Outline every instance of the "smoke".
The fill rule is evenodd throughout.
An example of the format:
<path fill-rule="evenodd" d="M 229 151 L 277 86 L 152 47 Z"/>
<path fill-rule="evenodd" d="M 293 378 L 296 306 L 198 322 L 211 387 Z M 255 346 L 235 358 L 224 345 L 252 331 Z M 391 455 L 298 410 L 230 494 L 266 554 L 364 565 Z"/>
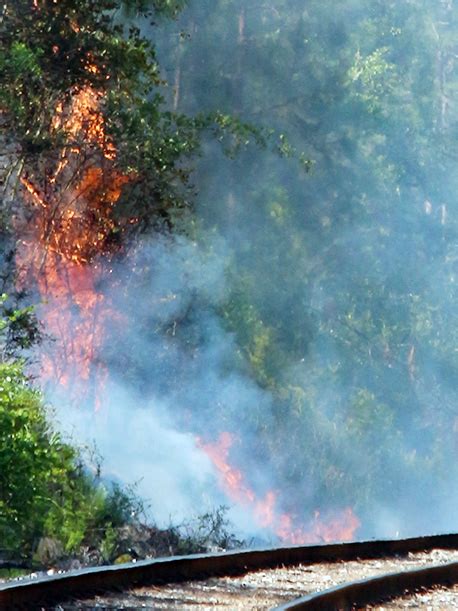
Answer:
<path fill-rule="evenodd" d="M 196 508 L 214 508 L 223 504 L 223 497 L 215 492 L 209 495 L 206 491 L 215 489 L 215 476 L 209 459 L 198 449 L 192 434 L 180 433 L 169 423 L 162 407 L 151 399 L 132 402 L 132 394 L 121 387 L 110 385 L 104 397 L 104 406 L 109 412 L 98 417 L 85 410 L 69 408 L 58 395 L 50 395 L 54 405 L 62 406 L 57 415 L 58 421 L 71 437 L 90 448 L 94 446 L 102 458 L 102 470 L 105 477 L 124 486 L 129 485 L 143 502 L 147 517 L 160 526 L 176 525 L 196 514 Z"/>
<path fill-rule="evenodd" d="M 102 411 L 94 414 L 92 400 L 69 407 L 68 396 L 59 386 L 47 385 L 47 397 L 57 409 L 57 418 L 64 430 L 83 443 L 95 446 L 103 459 L 103 472 L 110 479 L 132 485 L 145 502 L 149 518 L 159 525 L 177 524 L 197 514 L 223 506 L 229 507 L 228 516 L 238 533 L 253 536 L 260 528 L 253 516 L 231 502 L 219 484 L 217 471 L 202 446 L 206 442 L 217 442 L 221 431 L 231 431 L 237 439 L 250 439 L 250 412 L 262 408 L 269 419 L 271 397 L 251 381 L 244 370 L 233 336 L 224 330 L 218 310 L 227 295 L 225 269 L 231 256 L 222 240 L 212 239 L 203 246 L 184 238 L 169 238 L 157 235 L 141 242 L 124 260 L 112 264 L 108 282 L 98 288 L 109 311 L 117 313 L 107 330 L 104 347 L 98 357 L 108 370 L 108 379 L 99 398 Z M 267 490 L 271 475 L 267 472 L 256 478 L 258 487 Z"/>
<path fill-rule="evenodd" d="M 233 161 L 208 141 L 193 177 L 200 192 L 196 204 L 198 230 L 195 238 L 152 236 L 142 240 L 122 261 L 111 262 L 106 282 L 97 287 L 114 315 L 98 358 L 110 372 L 102 413 L 89 417 L 90 410 L 74 410 L 50 391 L 66 428 L 72 419 L 79 438 L 96 441 L 109 474 L 138 485 L 158 523 L 186 518 L 197 509 L 235 503 L 226 495 L 203 445 L 216 442 L 224 430 L 233 436 L 230 458 L 260 499 L 271 489 L 277 494 L 277 513 L 289 513 L 297 525 L 306 526 L 317 509 L 324 516 L 351 506 L 362 522 L 357 537 L 400 536 L 455 530 L 457 430 L 456 205 L 457 174 L 454 159 L 443 154 L 457 125 L 453 110 L 441 108 L 439 100 L 453 95 L 454 55 L 437 48 L 430 19 L 441 36 L 445 16 L 433 6 L 426 17 L 418 2 L 378 3 L 363 1 L 301 3 L 293 0 L 253 3 L 243 0 L 236 3 L 192 1 L 179 20 L 160 30 L 158 55 L 169 82 L 170 104 L 183 113 L 219 108 L 287 133 L 295 146 L 315 161 L 313 173 L 305 176 L 294 161 L 249 148 Z M 247 532 L 260 528 L 239 503 L 231 515 L 237 529 Z"/>
<path fill-rule="evenodd" d="M 304 176 L 293 162 L 249 149 L 230 162 L 211 144 L 194 177 L 200 191 L 197 208 L 203 226 L 222 235 L 233 248 L 228 280 L 228 311 L 224 325 L 236 334 L 236 348 L 252 366 L 251 375 L 258 385 L 271 391 L 270 410 L 257 410 L 266 423 L 251 430 L 244 445 L 248 456 L 253 437 L 262 460 L 245 458 L 248 470 L 260 472 L 269 464 L 286 509 L 301 517 L 317 509 L 352 506 L 363 522 L 357 536 L 392 536 L 456 530 L 454 481 L 456 477 L 456 304 L 455 207 L 457 176 L 454 158 L 456 60 L 448 41 L 457 28 L 450 2 L 426 7 L 421 2 L 373 3 L 363 0 L 338 3 L 285 1 L 252 3 L 242 0 L 228 7 L 221 1 L 208 6 L 193 1 L 159 41 L 159 59 L 167 68 L 171 100 L 179 111 L 191 112 L 217 107 L 287 134 L 293 144 L 315 162 L 311 175 Z"/>

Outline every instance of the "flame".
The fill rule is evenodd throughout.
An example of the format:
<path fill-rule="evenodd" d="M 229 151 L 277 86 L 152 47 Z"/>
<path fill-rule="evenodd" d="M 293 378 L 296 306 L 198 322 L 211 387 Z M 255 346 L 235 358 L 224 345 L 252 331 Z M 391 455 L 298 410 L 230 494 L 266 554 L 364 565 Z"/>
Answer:
<path fill-rule="evenodd" d="M 306 527 L 302 526 L 298 528 L 294 526 L 293 521 L 291 516 L 287 514 L 282 514 L 278 519 L 276 530 L 276 534 L 282 541 L 299 545 L 311 544 L 321 542 L 351 541 L 355 539 L 355 534 L 360 525 L 360 521 L 351 508 L 347 508 L 329 513 L 322 518 L 320 510 L 315 511 L 313 519 L 309 521 Z"/>
<path fill-rule="evenodd" d="M 89 86 L 72 90 L 69 103 L 58 102 L 50 129 L 65 133 L 66 143 L 55 160 L 48 160 L 43 173 L 24 171 L 21 180 L 28 208 L 23 216 L 15 221 L 17 233 L 22 236 L 18 244 L 16 257 L 19 288 L 37 286 L 44 304 L 43 322 L 47 331 L 54 341 L 41 356 L 42 379 L 57 381 L 65 388 L 82 389 L 81 381 L 94 383 L 94 401 L 97 409 L 107 372 L 98 362 L 107 320 L 118 317 L 97 287 L 100 281 L 107 276 L 110 256 L 117 247 L 113 237 L 118 229 L 112 214 L 124 186 L 131 178 L 115 170 L 116 148 L 107 134 L 101 109 L 102 93 Z M 96 69 L 90 62 L 87 69 L 92 72 Z"/>
<path fill-rule="evenodd" d="M 256 524 L 263 528 L 272 531 L 283 543 L 304 545 L 320 542 L 349 541 L 354 539 L 356 532 L 360 525 L 360 521 L 354 514 L 351 508 L 347 508 L 322 517 L 319 511 L 315 511 L 313 518 L 304 525 L 296 525 L 292 515 L 279 511 L 278 492 L 270 490 L 261 498 L 248 486 L 241 471 L 231 466 L 229 459 L 230 450 L 235 440 L 234 436 L 228 432 L 222 432 L 216 443 L 204 443 L 198 439 L 198 445 L 203 449 L 214 465 L 218 473 L 221 487 L 230 500 L 244 507 L 250 512 Z"/>

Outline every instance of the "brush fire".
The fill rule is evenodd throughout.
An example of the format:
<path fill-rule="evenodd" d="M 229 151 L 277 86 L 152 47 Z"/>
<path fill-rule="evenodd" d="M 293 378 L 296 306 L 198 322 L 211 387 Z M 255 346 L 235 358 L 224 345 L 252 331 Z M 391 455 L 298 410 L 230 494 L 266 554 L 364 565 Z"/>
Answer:
<path fill-rule="evenodd" d="M 123 321 L 104 292 L 98 289 L 100 283 L 110 277 L 112 256 L 120 252 L 122 242 L 114 237 L 122 231 L 113 217 L 113 210 L 121 195 L 123 187 L 133 178 L 116 170 L 116 147 L 106 133 L 102 110 L 102 94 L 89 86 L 71 91 L 70 100 L 57 104 L 52 130 L 64 132 L 66 143 L 55 158 L 50 158 L 41 170 L 24 168 L 21 178 L 26 211 L 15 219 L 15 229 L 19 237 L 17 251 L 18 284 L 20 288 L 38 289 L 41 304 L 39 310 L 45 330 L 53 341 L 44 342 L 40 349 L 40 374 L 43 385 L 50 383 L 63 389 L 68 400 L 78 403 L 83 396 L 99 411 L 105 410 L 104 390 L 110 373 L 101 355 L 101 346 L 106 339 L 107 325 L 117 321 L 121 325 Z M 282 512 L 278 490 L 265 490 L 261 495 L 249 485 L 249 475 L 231 463 L 231 452 L 236 436 L 222 431 L 215 442 L 200 438 L 196 440 L 197 447 L 211 460 L 221 490 L 230 504 L 237 505 L 250 516 L 253 523 L 269 537 L 274 537 L 286 544 L 304 544 L 320 542 L 353 540 L 360 522 L 350 507 L 323 515 L 318 510 L 307 519 Z M 109 428 L 109 414 L 106 421 Z"/>

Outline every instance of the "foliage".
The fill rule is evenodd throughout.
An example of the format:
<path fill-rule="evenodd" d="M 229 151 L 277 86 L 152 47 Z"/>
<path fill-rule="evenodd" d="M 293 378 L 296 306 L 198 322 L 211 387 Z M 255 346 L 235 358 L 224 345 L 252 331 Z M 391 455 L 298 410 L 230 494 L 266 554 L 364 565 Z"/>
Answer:
<path fill-rule="evenodd" d="M 35 3 L 30 0 L 15 0 L 4 4 L 1 28 L 2 48 L 0 55 L 0 106 L 5 117 L 7 135 L 20 145 L 22 162 L 30 173 L 40 177 L 44 165 L 50 173 L 65 145 L 80 149 L 82 159 L 91 153 L 88 144 L 63 128 L 57 129 L 53 120 L 58 104 L 67 104 L 77 92 L 89 87 L 101 95 L 102 114 L 105 127 L 116 148 L 117 154 L 111 172 L 129 177 L 116 209 L 117 226 L 114 231 L 140 231 L 151 226 L 168 226 L 190 207 L 193 191 L 190 181 L 190 159 L 200 151 L 202 133 L 212 133 L 232 154 L 239 146 L 254 142 L 265 146 L 269 134 L 241 121 L 235 116 L 217 112 L 199 113 L 193 117 L 167 110 L 162 92 L 166 84 L 161 77 L 153 43 L 142 31 L 150 21 L 154 28 L 159 17 L 174 17 L 186 3 L 180 0 L 109 0 L 59 1 L 45 0 Z M 135 217 L 136 223 L 122 222 Z"/>
<path fill-rule="evenodd" d="M 22 362 L 8 360 L 4 357 L 0 363 L 0 525 L 1 553 L 29 558 L 39 542 L 45 538 L 55 542 L 56 548 L 66 554 L 77 551 L 83 543 L 89 547 L 96 547 L 103 544 L 112 528 L 128 523 L 137 516 L 139 509 L 138 503 L 130 493 L 115 486 L 111 488 L 104 486 L 99 477 L 92 474 L 80 451 L 63 440 L 51 425 L 41 395 L 33 389 L 24 374 Z M 4 337 L 15 333 L 14 328 L 19 319 L 27 320 L 30 311 L 17 311 L 0 320 L 0 334 Z"/>
<path fill-rule="evenodd" d="M 39 326 L 34 314 L 32 307 L 18 308 L 13 305 L 7 294 L 1 294 L 0 299 L 0 354 L 3 361 L 34 345 L 40 338 L 40 331 Z"/>
<path fill-rule="evenodd" d="M 64 113 L 78 93 L 87 90 L 95 94 L 100 102 L 103 129 L 117 150 L 115 158 L 111 159 L 110 175 L 129 176 L 114 213 L 115 225 L 113 233 L 126 229 L 126 219 L 136 218 L 135 231 L 172 224 L 191 204 L 190 168 L 185 162 L 199 152 L 202 133 L 211 134 L 231 157 L 251 141 L 265 147 L 269 134 L 227 113 L 217 112 L 198 113 L 193 117 L 167 110 L 161 91 L 165 85 L 159 72 L 154 45 L 141 31 L 145 24 L 155 25 L 162 17 L 173 18 L 185 3 L 179 0 L 82 0 L 63 0 L 57 3 L 52 0 L 17 0 L 4 2 L 1 9 L 0 102 L 4 139 L 17 145 L 19 160 L 15 159 L 23 177 L 31 178 L 39 190 L 48 194 L 53 188 L 56 206 L 65 206 L 65 189 L 71 190 L 85 170 L 84 162 L 95 160 L 94 147 L 81 135 L 56 124 L 55 117 L 60 107 Z M 133 495 L 117 487 L 107 488 L 91 473 L 80 452 L 65 441 L 52 429 L 41 395 L 30 387 L 21 363 L 12 359 L 39 339 L 40 333 L 30 308 L 19 310 L 5 295 L 2 300 L 0 379 L 2 383 L 0 411 L 2 417 L 0 454 L 2 471 L 0 493 L 1 536 L 5 547 L 29 556 L 34 549 L 42 563 L 60 554 L 75 553 L 83 547 L 98 547 L 105 560 L 110 559 L 117 547 L 118 529 L 131 521 L 140 511 Z M 63 153 L 69 149 L 83 160 L 64 187 L 49 186 Z M 2 232 L 15 235 L 18 216 L 25 217 L 29 213 L 5 201 L 1 203 Z"/>
<path fill-rule="evenodd" d="M 227 507 L 223 506 L 202 514 L 177 526 L 171 526 L 171 533 L 176 536 L 176 548 L 175 553 L 182 555 L 206 552 L 210 550 L 227 550 L 242 546 L 243 542 L 237 539 L 229 529 L 230 525 L 226 517 Z"/>
<path fill-rule="evenodd" d="M 139 218 L 134 230 L 175 225 L 185 217 L 185 229 L 202 243 L 221 233 L 230 245 L 225 299 L 214 307 L 237 346 L 226 368 L 238 370 L 270 395 L 269 402 L 256 401 L 241 414 L 227 405 L 217 405 L 207 419 L 215 429 L 250 430 L 250 450 L 281 485 L 287 509 L 301 511 L 350 503 L 363 518 L 369 536 L 379 507 L 404 514 L 405 529 L 427 530 L 431 524 L 428 503 L 414 509 L 410 500 L 426 490 L 433 506 L 445 507 L 456 477 L 457 389 L 458 357 L 456 212 L 458 108 L 457 16 L 452 2 L 343 0 L 295 1 L 201 0 L 187 3 L 167 0 L 40 1 L 36 11 L 24 0 L 4 3 L 0 63 L 1 105 L 6 111 L 10 136 L 18 140 L 31 167 L 39 167 L 54 145 L 57 151 L 70 135 L 48 129 L 58 101 L 67 100 L 75 89 L 90 85 L 104 93 L 103 116 L 117 149 L 116 169 L 131 176 L 116 207 L 117 230 L 126 218 Z M 157 377 L 143 375 L 151 359 L 149 347 L 122 358 L 132 362 L 129 375 L 149 388 L 182 347 L 187 367 L 180 362 L 162 385 L 174 393 L 192 367 L 200 347 L 197 297 L 176 320 L 167 320 L 169 343 L 158 358 Z M 291 143 L 280 137 L 277 148 L 282 156 L 303 149 L 308 178 L 276 156 L 244 149 L 248 141 L 265 145 L 271 132 L 292 134 Z M 138 332 L 154 341 L 159 319 L 153 299 L 135 307 L 152 313 Z M 195 217 L 189 217 L 193 192 L 191 177 L 201 190 Z M 211 154 L 191 165 L 207 134 L 213 137 L 204 141 Z M 103 546 L 108 556 L 115 547 L 113 531 L 107 530 Z M 88 494 L 90 513 L 101 512 L 101 498 Z M 216 139 L 233 159 L 228 165 L 211 142 Z M 61 529 L 71 508 L 66 508 L 54 522 Z M 155 270 L 138 269 L 139 285 Z M 254 130 L 251 123 L 261 120 L 270 130 Z M 84 519 L 75 539 L 82 538 Z"/>
<path fill-rule="evenodd" d="M 18 565 L 34 563 L 47 566 L 70 556 L 80 557 L 86 562 L 93 556 L 92 562 L 114 562 L 123 548 L 125 561 L 132 560 L 132 548 L 139 548 L 139 554 L 155 554 L 158 548 L 162 554 L 182 554 L 205 551 L 212 547 L 227 548 L 239 544 L 229 531 L 223 508 L 202 515 L 194 520 L 162 531 L 142 525 L 139 520 L 144 508 L 131 490 L 101 482 L 98 465 L 91 465 L 79 450 L 63 440 L 50 424 L 50 417 L 38 392 L 32 389 L 23 372 L 23 364 L 16 362 L 1 362 L 0 367 L 0 536 L 1 540 L 0 555 Z M 136 545 L 137 537 L 142 537 L 142 545 Z M 133 529 L 125 539 L 129 524 Z"/>
<path fill-rule="evenodd" d="M 380 506 L 404 515 L 405 533 L 430 529 L 429 508 L 411 508 L 418 491 L 429 489 L 439 507 L 444 504 L 457 472 L 445 466 L 456 461 L 456 317 L 456 157 L 458 69 L 456 50 L 457 17 L 452 2 L 428 3 L 423 0 L 388 2 L 359 0 L 298 2 L 290 0 L 275 2 L 220 1 L 192 3 L 176 25 L 172 23 L 160 43 L 161 52 L 174 59 L 168 75 L 180 84 L 177 108 L 186 113 L 213 102 L 225 112 L 235 108 L 246 121 L 261 118 L 279 133 L 292 134 L 292 144 L 314 161 L 308 180 L 276 158 L 243 152 L 231 167 L 202 159 L 197 178 L 203 186 L 199 211 L 204 232 L 221 232 L 233 246 L 227 279 L 232 291 L 219 310 L 253 379 L 273 397 L 234 419 L 233 430 L 255 425 L 253 454 L 270 457 L 270 465 L 292 508 L 351 504 L 359 512 L 370 535 Z M 210 102 L 201 92 L 214 91 Z M 220 418 L 228 428 L 226 412 Z"/>
<path fill-rule="evenodd" d="M 359 99 L 366 105 L 369 112 L 374 113 L 379 109 L 383 108 L 382 98 L 387 97 L 395 91 L 397 82 L 396 84 L 395 74 L 396 68 L 393 64 L 386 61 L 385 57 L 390 50 L 386 47 L 377 49 L 366 57 L 362 57 L 359 49 L 356 54 L 354 63 L 350 68 L 348 72 L 349 86 L 351 88 L 356 99 Z M 360 84 L 360 92 L 357 88 L 357 84 Z"/>

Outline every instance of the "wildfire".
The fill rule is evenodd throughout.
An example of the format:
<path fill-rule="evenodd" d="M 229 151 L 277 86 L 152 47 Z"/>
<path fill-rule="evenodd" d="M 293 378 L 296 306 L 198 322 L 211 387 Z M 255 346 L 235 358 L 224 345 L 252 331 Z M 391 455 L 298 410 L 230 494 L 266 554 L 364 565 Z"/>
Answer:
<path fill-rule="evenodd" d="M 255 522 L 260 526 L 273 532 L 281 541 L 291 544 L 310 544 L 318 542 L 346 541 L 353 540 L 360 523 L 350 507 L 323 518 L 318 510 L 306 526 L 295 526 L 293 516 L 281 512 L 278 508 L 278 494 L 274 491 L 268 491 L 261 500 L 247 484 L 241 471 L 231 466 L 229 462 L 229 453 L 235 439 L 229 432 L 223 432 L 216 443 L 203 443 L 199 440 L 199 444 L 212 461 L 218 472 L 221 486 L 230 500 L 245 507 L 252 515 Z"/>
<path fill-rule="evenodd" d="M 65 134 L 65 142 L 55 158 L 50 157 L 39 169 L 22 171 L 21 181 L 27 206 L 15 220 L 16 229 L 21 238 L 17 246 L 18 286 L 23 287 L 37 286 L 44 304 L 43 315 L 46 331 L 55 340 L 47 351 L 41 353 L 42 379 L 59 383 L 76 400 L 92 386 L 94 407 L 99 408 L 107 372 L 99 359 L 107 322 L 118 317 L 104 295 L 97 287 L 109 271 L 110 257 L 118 247 L 114 236 L 119 229 L 113 217 L 113 210 L 121 195 L 123 187 L 132 178 L 116 170 L 116 147 L 108 136 L 101 108 L 103 94 L 88 85 L 69 92 L 68 100 L 57 103 L 50 130 Z M 199 442 L 219 473 L 221 485 L 230 499 L 249 510 L 258 525 L 276 534 L 282 541 L 296 544 L 352 539 L 360 523 L 349 507 L 324 520 L 318 511 L 306 526 L 297 527 L 292 516 L 279 510 L 278 494 L 272 489 L 260 497 L 248 485 L 242 472 L 231 466 L 229 456 L 235 437 L 224 431 L 216 444 Z M 87 73 L 98 72 L 88 56 Z M 38 10 L 38 0 L 33 0 L 33 6 Z"/>

